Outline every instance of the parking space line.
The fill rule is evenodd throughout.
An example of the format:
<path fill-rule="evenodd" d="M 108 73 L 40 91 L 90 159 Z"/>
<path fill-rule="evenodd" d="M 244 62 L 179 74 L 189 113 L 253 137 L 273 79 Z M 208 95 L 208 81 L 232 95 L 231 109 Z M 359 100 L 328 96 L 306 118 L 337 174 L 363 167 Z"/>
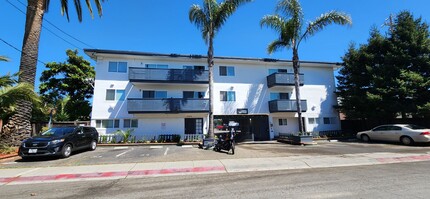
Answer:
<path fill-rule="evenodd" d="M 150 149 L 159 149 L 163 148 L 163 146 L 150 146 Z"/>
<path fill-rule="evenodd" d="M 117 155 L 115 156 L 117 157 L 121 156 L 133 150 L 133 148 L 131 148 L 131 149 Z"/>
<path fill-rule="evenodd" d="M 123 147 L 114 147 L 114 150 L 127 149 L 129 148 L 126 146 Z"/>
<path fill-rule="evenodd" d="M 169 147 L 167 147 L 164 153 L 164 156 L 166 156 L 169 149 Z"/>

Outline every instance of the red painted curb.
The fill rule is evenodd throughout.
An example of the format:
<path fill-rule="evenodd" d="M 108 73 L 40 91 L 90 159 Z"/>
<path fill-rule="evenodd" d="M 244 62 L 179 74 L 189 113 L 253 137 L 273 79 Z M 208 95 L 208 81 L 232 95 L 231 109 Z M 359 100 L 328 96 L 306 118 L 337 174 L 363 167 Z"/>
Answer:
<path fill-rule="evenodd" d="M 223 171 L 226 169 L 221 166 L 217 167 L 205 167 L 183 168 L 162 169 L 158 170 L 139 170 L 135 171 L 107 172 L 90 173 L 74 174 L 62 174 L 54 175 L 40 176 L 18 177 L 0 178 L 0 183 L 6 183 L 6 184 L 14 182 L 21 182 L 44 181 L 68 180 L 77 179 L 104 178 L 115 177 L 138 176 L 164 175 L 169 174 L 192 173 L 198 173 L 214 171 Z"/>

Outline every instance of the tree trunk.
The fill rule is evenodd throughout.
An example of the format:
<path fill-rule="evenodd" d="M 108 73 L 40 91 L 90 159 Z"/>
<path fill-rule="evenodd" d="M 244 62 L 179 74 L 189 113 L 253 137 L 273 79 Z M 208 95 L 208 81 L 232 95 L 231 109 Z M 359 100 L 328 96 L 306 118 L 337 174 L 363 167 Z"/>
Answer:
<path fill-rule="evenodd" d="M 214 129 L 213 124 L 214 126 L 213 104 L 213 99 L 214 101 L 213 94 L 213 86 L 214 82 L 213 77 L 213 68 L 214 64 L 213 57 L 214 59 L 213 52 L 213 36 L 211 35 L 209 39 L 208 56 L 208 60 L 209 80 L 209 117 L 208 134 L 210 138 L 214 138 L 214 134 L 213 129 Z"/>
<path fill-rule="evenodd" d="M 301 105 L 300 90 L 300 85 L 299 70 L 300 66 L 299 61 L 298 50 L 295 48 L 293 48 L 293 62 L 294 76 L 295 84 L 296 102 L 298 118 L 299 131 L 300 133 L 304 133 L 304 127 L 302 119 Z"/>
<path fill-rule="evenodd" d="M 45 4 L 45 0 L 28 0 L 25 28 L 19 72 L 20 71 L 19 82 L 25 82 L 34 85 L 35 81 L 36 69 L 40 36 L 44 13 Z M 15 126 L 16 131 L 12 135 L 12 140 L 8 140 L 8 142 L 13 145 L 19 145 L 22 140 L 30 136 L 32 131 L 30 120 L 31 119 L 32 103 L 28 101 L 18 100 L 17 103 L 17 108 L 14 115 L 10 119 Z"/>

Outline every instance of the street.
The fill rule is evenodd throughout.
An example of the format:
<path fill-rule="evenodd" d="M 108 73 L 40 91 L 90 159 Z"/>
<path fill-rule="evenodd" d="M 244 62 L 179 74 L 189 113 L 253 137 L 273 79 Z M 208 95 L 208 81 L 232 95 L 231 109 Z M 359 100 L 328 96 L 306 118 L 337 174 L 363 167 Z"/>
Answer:
<path fill-rule="evenodd" d="M 199 149 L 195 146 L 188 145 L 183 147 L 174 145 L 156 146 L 127 146 L 105 147 L 99 147 L 94 151 L 84 151 L 76 153 L 67 159 L 53 158 L 42 158 L 37 160 L 23 161 L 19 157 L 12 159 L 0 162 L 0 168 L 15 168 L 38 167 L 69 166 L 92 165 L 128 163 L 140 163 L 182 161 L 231 159 L 246 158 L 288 157 L 295 156 L 318 155 L 334 155 L 383 152 L 394 153 L 426 153 L 430 151 L 430 145 L 414 146 L 405 146 L 394 143 L 363 143 L 362 142 L 320 142 L 316 145 L 302 146 L 293 145 L 275 142 L 271 142 L 259 144 L 238 144 L 235 156 L 224 153 L 220 153 L 209 150 L 205 150 Z"/>
<path fill-rule="evenodd" d="M 430 176 L 428 169 L 429 162 L 416 162 L 412 163 L 401 163 L 366 166 L 342 167 L 315 169 L 306 169 L 275 171 L 245 172 L 224 174 L 192 175 L 161 177 L 133 178 L 111 180 L 32 184 L 26 185 L 0 186 L 0 198 L 12 199 L 17 198 L 126 198 L 391 198 L 427 198 L 430 193 L 428 186 L 428 180 Z"/>

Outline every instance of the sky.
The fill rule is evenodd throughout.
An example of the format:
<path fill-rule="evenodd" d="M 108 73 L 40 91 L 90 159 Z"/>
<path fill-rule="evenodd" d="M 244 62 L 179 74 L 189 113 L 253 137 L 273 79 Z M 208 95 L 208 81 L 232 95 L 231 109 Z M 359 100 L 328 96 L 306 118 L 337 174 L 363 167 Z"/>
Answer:
<path fill-rule="evenodd" d="M 67 60 L 66 49 L 77 49 L 81 55 L 95 66 L 95 62 L 83 53 L 84 48 L 162 53 L 191 54 L 207 55 L 207 47 L 198 29 L 188 20 L 188 11 L 192 4 L 202 4 L 203 0 L 108 0 L 103 3 L 103 15 L 100 19 L 96 13 L 93 20 L 85 6 L 83 9 L 83 22 L 79 23 L 72 0 L 70 2 L 70 22 L 66 17 L 61 15 L 60 0 L 53 0 L 50 5 L 49 12 L 45 14 L 39 49 L 39 61 L 36 74 L 36 86 L 38 86 L 41 73 L 45 70 L 44 63 L 53 62 L 63 62 Z M 311 21 L 323 13 L 333 10 L 341 11 L 349 14 L 354 22 L 351 27 L 332 25 L 302 43 L 299 50 L 300 60 L 332 62 L 340 62 L 350 43 L 361 44 L 366 43 L 371 27 L 376 27 L 385 33 L 387 29 L 383 24 L 391 14 L 395 15 L 401 11 L 407 10 L 413 13 L 415 17 L 422 17 L 425 22 L 430 21 L 430 1 L 426 0 L 300 0 L 306 21 Z M 256 0 L 252 2 L 241 6 L 228 20 L 216 36 L 214 42 L 214 50 L 215 56 L 226 56 L 260 58 L 291 59 L 293 53 L 287 49 L 268 55 L 266 46 L 278 36 L 272 29 L 260 27 L 259 22 L 264 15 L 275 13 L 275 6 L 279 0 Z M 0 75 L 18 72 L 25 22 L 26 0 L 0 0 L 0 19 L 1 23 L 0 36 L 0 54 L 9 57 L 10 62 L 0 62 Z"/>

